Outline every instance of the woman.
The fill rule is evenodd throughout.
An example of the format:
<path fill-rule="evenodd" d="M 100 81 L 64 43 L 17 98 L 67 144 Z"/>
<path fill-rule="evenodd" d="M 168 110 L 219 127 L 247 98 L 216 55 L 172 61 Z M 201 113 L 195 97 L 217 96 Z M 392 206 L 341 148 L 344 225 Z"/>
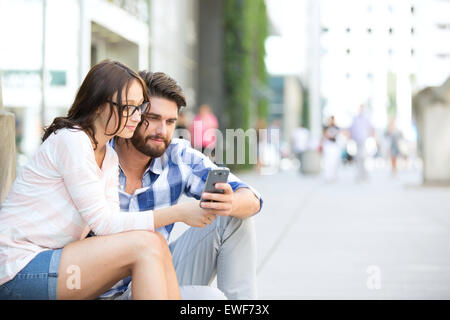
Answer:
<path fill-rule="evenodd" d="M 328 124 L 324 127 L 323 132 L 322 144 L 324 177 L 326 182 L 332 182 L 336 181 L 339 167 L 341 159 L 341 155 L 342 151 L 339 145 L 338 141 L 340 130 L 340 128 L 336 125 L 334 116 L 331 116 Z"/>
<path fill-rule="evenodd" d="M 385 135 L 388 140 L 389 146 L 389 154 L 391 161 L 392 170 L 392 174 L 394 177 L 397 173 L 397 160 L 400 155 L 400 144 L 402 137 L 403 139 L 401 131 L 397 128 L 396 124 L 396 120 L 395 118 L 391 118 L 387 129 Z"/>
<path fill-rule="evenodd" d="M 132 70 L 119 62 L 103 61 L 92 68 L 86 76 L 66 117 L 56 118 L 45 132 L 42 144 L 31 160 L 23 169 L 15 181 L 0 210 L 0 299 L 92 299 L 97 297 L 118 281 L 131 275 L 133 279 L 133 299 L 180 299 L 179 289 L 170 254 L 165 239 L 154 230 L 152 211 L 131 213 L 120 212 L 118 196 L 118 159 L 116 153 L 107 143 L 114 136 L 130 138 L 149 104 L 143 80 Z M 88 229 L 93 230 L 97 237 L 84 238 Z"/>

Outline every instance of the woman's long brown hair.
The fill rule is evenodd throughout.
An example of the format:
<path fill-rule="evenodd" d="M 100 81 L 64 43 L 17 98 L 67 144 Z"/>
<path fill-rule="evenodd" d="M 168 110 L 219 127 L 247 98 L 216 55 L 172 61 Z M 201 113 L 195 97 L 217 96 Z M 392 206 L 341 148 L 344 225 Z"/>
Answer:
<path fill-rule="evenodd" d="M 44 141 L 53 133 L 60 129 L 65 128 L 73 129 L 80 128 L 90 136 L 96 149 L 98 142 L 95 138 L 95 129 L 94 122 L 98 115 L 97 113 L 98 109 L 108 103 L 109 107 L 109 117 L 107 122 L 107 126 L 114 113 L 114 108 L 118 110 L 119 120 L 116 129 L 112 134 L 108 134 L 105 127 L 105 134 L 113 136 L 121 129 L 122 121 L 127 121 L 128 117 L 124 120 L 121 115 L 124 108 L 122 104 L 122 94 L 123 88 L 127 92 L 130 85 L 133 80 L 137 80 L 142 87 L 144 100 L 149 101 L 145 83 L 137 73 L 122 63 L 115 61 L 104 60 L 93 67 L 89 71 L 79 89 L 72 105 L 68 112 L 67 116 L 55 118 L 52 124 L 45 129 L 42 141 Z M 111 104 L 112 98 L 115 93 L 117 93 L 117 105 Z"/>

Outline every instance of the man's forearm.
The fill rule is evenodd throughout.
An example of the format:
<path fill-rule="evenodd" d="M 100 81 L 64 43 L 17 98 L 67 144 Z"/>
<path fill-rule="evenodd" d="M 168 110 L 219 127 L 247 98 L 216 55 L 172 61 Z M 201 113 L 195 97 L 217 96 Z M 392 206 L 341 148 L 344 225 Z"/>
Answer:
<path fill-rule="evenodd" d="M 244 219 L 249 217 L 257 213 L 260 209 L 260 201 L 250 189 L 246 188 L 240 188 L 233 192 L 233 206 L 231 216 L 238 218 Z"/>

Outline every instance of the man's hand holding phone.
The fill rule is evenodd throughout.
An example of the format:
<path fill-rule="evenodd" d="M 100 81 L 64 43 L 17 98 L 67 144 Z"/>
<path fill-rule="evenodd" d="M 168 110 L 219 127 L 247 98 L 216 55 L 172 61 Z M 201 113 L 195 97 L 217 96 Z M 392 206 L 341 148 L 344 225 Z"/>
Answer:
<path fill-rule="evenodd" d="M 178 204 L 177 206 L 180 210 L 180 220 L 192 227 L 205 227 L 210 224 L 215 220 L 217 215 L 223 216 L 227 216 L 231 215 L 233 207 L 233 191 L 231 187 L 227 182 L 229 172 L 229 168 L 217 168 L 215 169 L 211 169 L 206 180 L 199 204 L 191 203 Z"/>
<path fill-rule="evenodd" d="M 219 193 L 203 192 L 201 199 L 205 200 L 200 202 L 200 207 L 204 209 L 214 210 L 214 213 L 221 216 L 228 216 L 232 213 L 233 195 L 233 191 L 230 185 L 226 183 L 217 183 L 214 185 L 217 190 L 223 190 L 223 193 Z"/>
<path fill-rule="evenodd" d="M 215 220 L 217 215 L 224 216 L 228 216 L 232 213 L 233 191 L 230 185 L 226 183 L 215 183 L 216 192 L 203 192 L 199 206 L 196 202 L 189 202 L 176 205 L 180 211 L 179 220 L 190 226 L 203 228 L 210 224 Z M 214 193 L 219 191 L 224 193 L 216 193 Z"/>

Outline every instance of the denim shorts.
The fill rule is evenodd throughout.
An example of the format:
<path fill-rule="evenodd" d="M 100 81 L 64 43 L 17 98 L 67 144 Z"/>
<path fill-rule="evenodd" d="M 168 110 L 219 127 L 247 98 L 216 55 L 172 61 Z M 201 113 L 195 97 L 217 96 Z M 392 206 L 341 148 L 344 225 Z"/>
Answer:
<path fill-rule="evenodd" d="M 32 260 L 11 280 L 0 286 L 0 300 L 57 300 L 57 279 L 62 249 L 58 249 L 56 250 L 49 250 L 41 252 Z"/>

